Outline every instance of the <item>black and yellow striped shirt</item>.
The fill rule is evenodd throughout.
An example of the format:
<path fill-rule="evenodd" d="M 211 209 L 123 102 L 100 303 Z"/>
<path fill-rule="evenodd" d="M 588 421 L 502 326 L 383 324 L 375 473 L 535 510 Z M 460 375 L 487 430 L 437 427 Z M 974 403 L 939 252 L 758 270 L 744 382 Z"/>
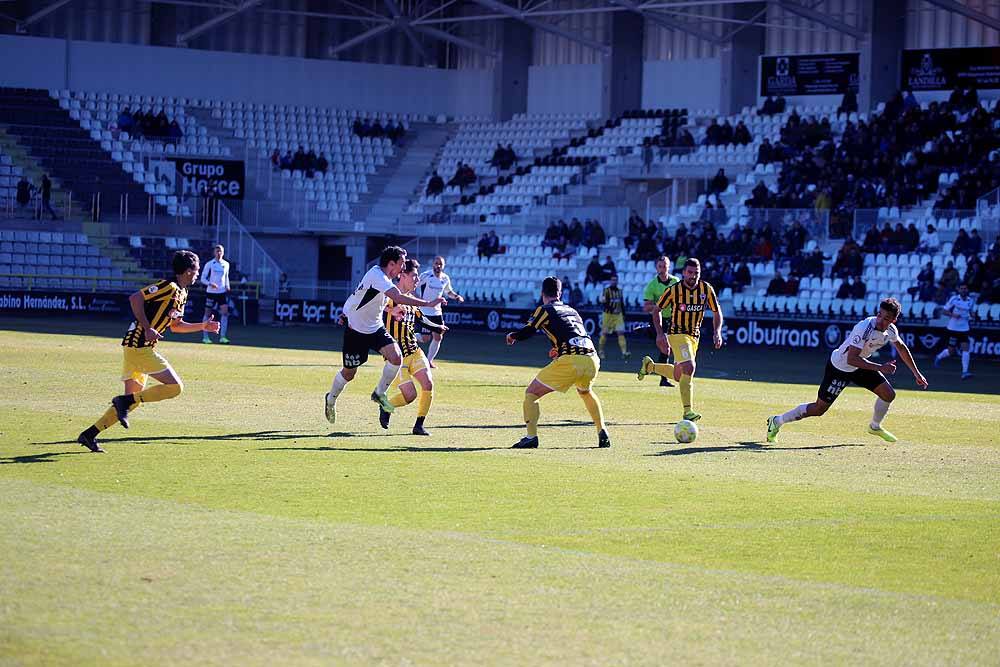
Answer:
<path fill-rule="evenodd" d="M 718 302 L 715 291 L 709 283 L 700 280 L 694 288 L 689 288 L 682 280 L 666 290 L 660 297 L 656 306 L 661 309 L 669 306 L 673 308 L 670 318 L 669 328 L 664 328 L 667 334 L 685 334 L 696 338 L 700 337 L 700 328 L 703 321 L 705 310 L 709 309 L 717 313 L 719 309 Z"/>
<path fill-rule="evenodd" d="M 608 286 L 604 291 L 602 295 L 603 312 L 607 314 L 616 315 L 623 314 L 624 310 L 624 301 L 622 289 L 619 287 L 614 287 Z"/>
<path fill-rule="evenodd" d="M 419 349 L 416 337 L 415 323 L 418 319 L 424 322 L 423 314 L 418 307 L 406 305 L 397 305 L 391 299 L 387 299 L 387 305 L 384 314 L 384 321 L 386 329 L 397 342 L 404 357 L 414 353 Z M 393 311 L 397 308 L 402 310 L 402 318 L 398 320 L 394 317 Z"/>
<path fill-rule="evenodd" d="M 169 324 L 174 320 L 182 318 L 188 295 L 188 291 L 170 280 L 163 280 L 144 287 L 141 291 L 144 301 L 144 308 L 146 317 L 151 327 L 160 333 L 165 334 Z M 155 343 L 146 342 L 144 328 L 134 319 L 122 340 L 122 346 L 136 348 L 153 347 Z"/>
<path fill-rule="evenodd" d="M 569 355 L 584 355 L 595 354 L 594 344 L 584 326 L 582 319 L 576 310 L 560 302 L 556 301 L 546 305 L 542 305 L 537 308 L 529 319 L 527 326 L 542 331 L 550 340 L 557 351 L 558 356 Z"/>

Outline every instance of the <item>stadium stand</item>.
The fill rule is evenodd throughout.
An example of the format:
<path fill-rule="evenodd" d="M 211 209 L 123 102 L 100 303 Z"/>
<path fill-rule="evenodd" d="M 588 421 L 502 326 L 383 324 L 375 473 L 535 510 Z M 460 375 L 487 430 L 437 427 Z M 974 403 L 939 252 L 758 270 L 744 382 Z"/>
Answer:
<path fill-rule="evenodd" d="M 51 288 L 73 290 L 114 290 L 134 288 L 134 283 L 128 281 L 122 269 L 116 266 L 93 245 L 86 234 L 79 233 L 0 229 L 0 286 L 22 288 Z"/>

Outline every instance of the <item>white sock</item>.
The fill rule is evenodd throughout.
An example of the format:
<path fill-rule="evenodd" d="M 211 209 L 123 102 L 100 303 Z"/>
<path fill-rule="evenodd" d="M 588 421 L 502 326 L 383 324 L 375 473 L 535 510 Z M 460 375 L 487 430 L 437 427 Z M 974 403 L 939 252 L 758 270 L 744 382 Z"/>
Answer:
<path fill-rule="evenodd" d="M 429 361 L 433 361 L 436 357 L 439 351 L 442 340 L 440 339 L 433 339 L 430 344 L 429 348 L 428 359 Z"/>
<path fill-rule="evenodd" d="M 341 370 L 335 376 L 332 383 L 330 391 L 330 396 L 334 399 L 336 399 L 346 386 L 348 381 L 343 375 Z"/>
<path fill-rule="evenodd" d="M 940 361 L 946 359 L 950 354 L 950 349 L 946 348 L 943 350 L 937 355 L 936 360 Z"/>
<path fill-rule="evenodd" d="M 885 417 L 890 407 L 891 403 L 879 398 L 877 398 L 874 405 L 873 416 L 871 426 L 874 429 L 881 429 L 881 423 Z"/>
<path fill-rule="evenodd" d="M 801 404 L 785 413 L 775 418 L 778 426 L 784 425 L 789 422 L 800 420 L 808 416 L 806 412 L 808 404 Z"/>
<path fill-rule="evenodd" d="M 384 394 L 391 383 L 395 378 L 400 368 L 400 365 L 393 365 L 387 362 L 385 363 L 379 382 L 375 390 L 376 394 L 380 395 Z"/>
<path fill-rule="evenodd" d="M 228 315 L 221 315 L 220 332 L 220 336 L 224 338 L 227 336 L 229 317 Z"/>
<path fill-rule="evenodd" d="M 970 359 L 970 351 L 963 351 L 961 354 L 962 370 L 963 374 L 968 373 L 969 369 Z"/>

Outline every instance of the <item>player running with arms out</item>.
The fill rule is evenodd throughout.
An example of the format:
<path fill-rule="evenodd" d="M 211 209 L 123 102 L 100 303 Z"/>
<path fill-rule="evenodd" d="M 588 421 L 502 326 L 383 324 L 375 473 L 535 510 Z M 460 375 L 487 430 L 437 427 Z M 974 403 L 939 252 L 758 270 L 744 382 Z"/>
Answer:
<path fill-rule="evenodd" d="M 536 308 L 526 325 L 519 330 L 506 334 L 507 345 L 532 338 L 539 329 L 551 340 L 553 347 L 549 354 L 556 358 L 539 372 L 526 389 L 523 405 L 524 418 L 527 428 L 527 435 L 515 444 L 512 448 L 531 449 L 538 447 L 537 427 L 540 416 L 539 399 L 552 391 L 565 392 L 574 385 L 593 420 L 598 433 L 598 448 L 610 447 L 611 443 L 605 428 L 602 406 L 592 386 L 600 367 L 599 359 L 595 352 L 593 341 L 587 333 L 582 320 L 577 311 L 561 302 L 562 283 L 558 278 L 550 276 L 544 279 L 542 285 L 542 305 Z"/>
<path fill-rule="evenodd" d="M 431 300 L 441 297 L 457 300 L 460 304 L 464 302 L 464 297 L 454 291 L 450 277 L 444 272 L 445 260 L 442 256 L 435 256 L 432 263 L 432 270 L 421 273 L 419 277 L 420 297 L 427 300 Z M 439 352 L 443 337 L 443 331 L 427 327 L 431 332 L 431 340 L 427 356 L 430 368 L 436 368 L 434 362 Z M 444 325 L 441 304 L 427 309 L 422 322 L 436 324 L 440 327 Z M 425 336 L 423 342 L 427 342 Z"/>
<path fill-rule="evenodd" d="M 784 414 L 770 417 L 767 421 L 767 442 L 774 442 L 781 427 L 790 422 L 824 415 L 846 386 L 854 383 L 876 394 L 873 416 L 867 432 L 890 443 L 898 441 L 896 437 L 881 426 L 896 393 L 885 376 L 896 372 L 896 361 L 879 364 L 869 361 L 869 357 L 888 343 L 892 343 L 900 357 L 912 373 L 918 386 L 926 390 L 928 382 L 918 369 L 910 351 L 900 337 L 895 323 L 902 311 L 899 302 L 893 298 L 886 298 L 879 304 L 878 315 L 864 319 L 856 325 L 841 345 L 834 350 L 827 362 L 823 380 L 815 402 L 797 406 Z"/>
<path fill-rule="evenodd" d="M 942 361 L 952 355 L 957 355 L 961 350 L 962 380 L 970 379 L 973 374 L 969 371 L 970 365 L 970 321 L 975 308 L 975 301 L 969 294 L 969 288 L 965 283 L 958 287 L 958 292 L 952 295 L 943 307 L 943 314 L 950 318 L 947 325 L 949 336 L 947 347 L 934 358 L 934 366 L 938 367 Z"/>
<path fill-rule="evenodd" d="M 210 319 L 200 323 L 185 322 L 182 318 L 188 294 L 187 288 L 199 278 L 199 258 L 191 251 L 178 251 L 173 255 L 172 266 L 174 277 L 156 282 L 130 295 L 129 302 L 134 318 L 122 341 L 124 394 L 112 398 L 112 405 L 98 421 L 79 435 L 77 441 L 93 452 L 104 452 L 97 440 L 97 435 L 119 421 L 124 428 L 129 428 L 129 412 L 144 404 L 175 398 L 181 394 L 183 389 L 182 381 L 166 359 L 155 350 L 158 341 L 163 338 L 167 328 L 177 333 L 219 332 L 219 323 Z M 145 387 L 149 376 L 161 384 L 149 388 Z"/>
<path fill-rule="evenodd" d="M 630 356 L 626 339 L 626 333 L 624 315 L 625 306 L 623 293 L 618 284 L 618 277 L 616 273 L 610 277 L 609 286 L 603 291 L 601 299 L 603 310 L 601 329 L 598 348 L 600 358 L 605 359 L 605 345 L 607 335 L 613 333 L 617 334 L 618 344 L 624 360 L 629 362 Z"/>
<path fill-rule="evenodd" d="M 655 264 L 657 275 L 645 286 L 643 295 L 645 312 L 650 313 L 653 319 L 652 332 L 657 339 L 659 332 L 655 328 L 656 317 L 653 312 L 659 299 L 667 289 L 680 282 L 679 278 L 670 274 L 671 262 L 667 256 L 662 256 L 657 259 Z M 667 345 L 668 352 L 660 351 L 657 359 L 658 363 L 669 363 L 669 345 L 665 336 L 661 339 L 661 343 L 657 343 L 658 349 L 662 345 Z M 672 312 L 672 305 L 660 310 L 660 322 L 665 319 L 669 322 Z M 660 377 L 660 386 L 669 387 L 675 386 L 665 377 Z"/>
<path fill-rule="evenodd" d="M 683 411 L 683 420 L 698 421 L 703 416 L 693 410 L 693 380 L 696 370 L 696 359 L 699 343 L 701 327 L 706 309 L 713 312 L 713 339 L 715 350 L 722 346 L 723 315 L 714 288 L 708 283 L 701 280 L 701 266 L 699 260 L 690 257 L 686 260 L 682 275 L 682 280 L 664 291 L 656 303 L 652 314 L 658 347 L 664 354 L 673 349 L 676 364 L 654 363 L 650 357 L 644 357 L 638 375 L 640 380 L 649 374 L 655 373 L 663 377 L 672 377 L 679 382 Z M 672 308 L 669 326 L 665 329 L 660 315 L 667 306 Z"/>
<path fill-rule="evenodd" d="M 432 331 L 445 333 L 447 327 L 428 320 L 420 308 L 407 305 L 397 305 L 390 299 L 387 304 L 384 317 L 386 329 L 400 346 L 402 357 L 401 370 L 391 385 L 399 390 L 389 398 L 390 403 L 397 408 L 413 402 L 417 397 L 416 385 L 420 387 L 417 417 L 412 429 L 413 435 L 430 436 L 429 432 L 425 430 L 424 423 L 433 399 L 433 381 L 427 359 L 422 349 L 418 346 L 415 325 L 418 320 Z M 407 258 L 398 277 L 398 290 L 406 296 L 415 290 L 419 282 L 419 262 Z M 388 428 L 391 414 L 379 406 L 379 420 L 383 430 Z"/>
<path fill-rule="evenodd" d="M 224 259 L 224 248 L 220 243 L 213 247 L 214 258 L 206 263 L 201 275 L 201 282 L 206 288 L 206 300 L 203 321 L 208 322 L 212 317 L 212 312 L 218 310 L 220 317 L 220 343 L 227 345 L 230 341 L 227 336 L 228 330 L 229 310 L 228 301 L 230 290 L 230 281 L 229 277 L 230 263 Z M 202 342 L 207 344 L 212 342 L 207 331 L 203 336 Z"/>
<path fill-rule="evenodd" d="M 367 362 L 370 351 L 377 351 L 386 361 L 379 381 L 370 398 L 387 412 L 391 413 L 395 407 L 386 396 L 385 392 L 399 371 L 402 360 L 400 347 L 387 331 L 382 320 L 387 298 L 398 304 L 429 308 L 445 302 L 441 297 L 428 301 L 402 294 L 392 281 L 398 276 L 406 260 L 406 250 L 397 246 L 389 246 L 382 251 L 378 265 L 368 270 L 353 293 L 346 300 L 343 310 L 347 322 L 343 343 L 343 367 L 334 377 L 330 391 L 325 398 L 325 416 L 330 423 L 336 423 L 336 400 L 348 383 L 354 379 L 358 367 Z"/>

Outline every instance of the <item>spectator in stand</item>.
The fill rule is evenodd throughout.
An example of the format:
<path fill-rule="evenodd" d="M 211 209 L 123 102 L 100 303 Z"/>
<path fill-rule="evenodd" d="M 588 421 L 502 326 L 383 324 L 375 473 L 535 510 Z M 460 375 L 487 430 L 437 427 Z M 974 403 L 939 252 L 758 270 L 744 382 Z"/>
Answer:
<path fill-rule="evenodd" d="M 941 276 L 938 284 L 939 288 L 935 301 L 942 304 L 946 298 L 952 293 L 959 283 L 960 276 L 952 261 L 949 261 Z"/>
<path fill-rule="evenodd" d="M 483 233 L 483 234 L 477 243 L 477 256 L 480 258 L 488 258 L 492 256 L 491 240 L 488 233 Z"/>
<path fill-rule="evenodd" d="M 443 180 L 436 170 L 434 170 L 429 180 L 426 189 L 425 194 L 429 197 L 434 197 L 439 195 L 443 192 L 445 185 Z"/>
<path fill-rule="evenodd" d="M 305 170 L 307 178 L 313 178 L 318 164 L 318 159 L 314 150 L 311 147 L 305 158 Z"/>
<path fill-rule="evenodd" d="M 171 120 L 167 128 L 167 138 L 175 145 L 180 142 L 184 135 L 182 130 L 176 119 Z"/>
<path fill-rule="evenodd" d="M 919 109 L 919 103 L 915 97 L 912 91 L 906 89 L 904 96 L 903 104 L 903 108 L 904 114 L 914 109 Z"/>
<path fill-rule="evenodd" d="M 739 291 L 752 283 L 752 278 L 749 266 L 746 261 L 742 261 L 735 272 L 734 283 Z"/>
<path fill-rule="evenodd" d="M 803 276 L 816 277 L 822 277 L 824 270 L 824 256 L 822 250 L 817 247 L 808 255 L 802 261 L 800 267 L 800 272 Z M 849 262 L 849 254 L 844 260 Z"/>
<path fill-rule="evenodd" d="M 740 145 L 747 145 L 753 142 L 753 138 L 748 128 L 742 120 L 740 120 L 737 125 L 733 133 L 733 143 Z"/>
<path fill-rule="evenodd" d="M 786 106 L 785 98 L 779 96 L 777 99 L 769 95 L 758 112 L 759 115 L 768 116 L 784 113 Z"/>
<path fill-rule="evenodd" d="M 571 294 L 572 303 L 574 304 L 583 305 L 585 297 L 583 293 L 578 284 L 574 284 Z"/>
<path fill-rule="evenodd" d="M 722 129 L 715 118 L 710 123 L 709 127 L 706 130 L 705 138 L 702 145 L 711 146 L 719 145 L 722 137 Z"/>
<path fill-rule="evenodd" d="M 329 167 L 329 163 L 325 154 L 326 153 L 321 153 L 316 163 L 316 171 L 321 174 L 325 174 Z"/>
<path fill-rule="evenodd" d="M 745 205 L 749 208 L 769 208 L 771 201 L 770 192 L 763 181 L 759 181 L 752 191 L 752 197 L 745 201 Z"/>
<path fill-rule="evenodd" d="M 680 148 L 694 148 L 696 144 L 694 137 L 688 129 L 683 129 L 677 136 L 677 146 Z"/>
<path fill-rule="evenodd" d="M 937 252 L 942 246 L 935 228 L 933 224 L 928 224 L 925 232 L 921 235 L 918 249 L 919 251 L 932 254 Z"/>
<path fill-rule="evenodd" d="M 134 133 L 135 126 L 134 125 L 134 119 L 130 111 L 129 106 L 124 106 L 118 115 L 117 120 L 117 125 L 121 131 L 125 132 Z"/>
<path fill-rule="evenodd" d="M 914 296 L 920 301 L 933 301 L 935 292 L 934 287 L 935 274 L 932 262 L 927 262 L 916 277 L 917 285 L 908 289 L 908 293 Z"/>
<path fill-rule="evenodd" d="M 920 243 L 920 234 L 914 223 L 910 222 L 906 229 L 906 247 L 909 253 L 910 252 L 916 251 Z"/>
<path fill-rule="evenodd" d="M 769 284 L 766 293 L 769 296 L 785 295 L 787 290 L 787 285 L 780 271 L 776 271 L 774 278 L 773 277 Z"/>
<path fill-rule="evenodd" d="M 602 227 L 594 220 L 588 220 L 585 225 L 584 229 L 582 245 L 589 250 L 593 250 L 603 245 L 606 241 L 606 235 Z"/>
<path fill-rule="evenodd" d="M 969 236 L 969 240 L 967 242 L 967 255 L 972 255 L 977 256 L 983 252 L 984 243 L 977 228 L 973 228 Z"/>
<path fill-rule="evenodd" d="M 43 173 L 42 177 L 40 190 L 41 194 L 41 208 L 39 212 L 39 219 L 43 211 L 49 213 L 53 221 L 60 219 L 51 206 L 51 195 L 52 183 L 47 174 Z"/>
<path fill-rule="evenodd" d="M 292 159 L 292 171 L 305 171 L 306 163 L 306 156 L 303 145 L 300 145 L 297 150 Z"/>
<path fill-rule="evenodd" d="M 841 103 L 837 110 L 837 114 L 838 116 L 842 114 L 848 115 L 852 113 L 856 113 L 858 110 L 858 104 L 857 95 L 855 92 L 848 90 L 844 95 Z"/>
<path fill-rule="evenodd" d="M 857 300 L 864 299 L 867 293 L 867 289 L 865 284 L 860 277 L 856 277 L 851 288 L 851 298 Z"/>
<path fill-rule="evenodd" d="M 279 171 L 281 168 L 281 156 L 279 151 L 276 147 L 270 156 L 270 160 L 272 167 L 273 171 Z"/>
<path fill-rule="evenodd" d="M 488 234 L 489 246 L 490 257 L 495 254 L 499 254 L 502 250 L 499 240 L 495 230 L 491 230 Z"/>
<path fill-rule="evenodd" d="M 598 256 L 594 255 L 591 260 L 586 269 L 585 275 L 584 286 L 591 284 L 597 285 L 601 283 L 603 278 L 603 270 Z"/>
<path fill-rule="evenodd" d="M 502 144 L 498 142 L 490 161 L 489 164 L 498 169 L 502 169 L 501 165 L 505 160 L 505 150 Z"/>
<path fill-rule="evenodd" d="M 22 175 L 19 180 L 16 187 L 16 200 L 19 210 L 29 209 L 32 195 L 36 188 Z"/>
<path fill-rule="evenodd" d="M 785 294 L 789 296 L 797 296 L 799 291 L 800 285 L 800 281 L 798 277 L 791 275 L 786 281 L 786 290 Z"/>
<path fill-rule="evenodd" d="M 724 169 L 720 168 L 710 183 L 709 192 L 715 194 L 722 194 L 728 189 L 730 181 L 726 175 Z"/>
<path fill-rule="evenodd" d="M 606 255 L 604 264 L 602 264 L 602 282 L 609 280 L 611 276 L 617 274 L 617 269 L 610 255 Z"/>
<path fill-rule="evenodd" d="M 765 137 L 758 150 L 756 164 L 767 165 L 774 161 L 774 149 L 769 139 Z"/>
<path fill-rule="evenodd" d="M 969 245 L 970 237 L 964 228 L 959 230 L 958 233 L 953 243 L 952 252 L 952 256 L 965 256 L 969 254 Z"/>
<path fill-rule="evenodd" d="M 836 293 L 835 299 L 845 300 L 853 298 L 852 296 L 853 290 L 853 277 L 848 277 L 843 279 Z"/>
<path fill-rule="evenodd" d="M 554 250 L 561 251 L 565 245 L 565 241 L 559 225 L 555 222 L 551 222 L 547 229 L 541 244 L 541 248 L 550 248 Z"/>

